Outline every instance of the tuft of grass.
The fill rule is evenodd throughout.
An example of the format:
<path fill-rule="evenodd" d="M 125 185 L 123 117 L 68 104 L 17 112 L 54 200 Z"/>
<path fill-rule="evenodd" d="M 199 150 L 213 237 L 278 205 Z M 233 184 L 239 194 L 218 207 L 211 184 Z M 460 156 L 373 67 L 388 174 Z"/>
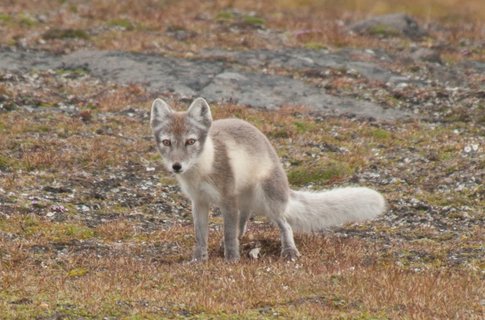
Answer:
<path fill-rule="evenodd" d="M 80 29 L 62 29 L 54 28 L 49 30 L 43 34 L 43 38 L 47 40 L 60 39 L 81 39 L 86 40 L 90 38 L 89 34 L 85 31 Z"/>
<path fill-rule="evenodd" d="M 220 22 L 229 22 L 234 20 L 235 18 L 235 14 L 229 11 L 223 11 L 218 13 L 217 14 L 215 18 L 215 19 Z"/>
<path fill-rule="evenodd" d="M 87 70 L 83 68 L 61 68 L 55 70 L 56 73 L 62 75 L 68 75 L 72 77 L 79 77 L 88 74 Z"/>
<path fill-rule="evenodd" d="M 36 25 L 37 23 L 38 22 L 28 15 L 24 14 L 23 14 L 19 16 L 18 21 L 19 24 L 24 27 L 30 28 Z"/>
<path fill-rule="evenodd" d="M 243 21 L 246 25 L 254 26 L 257 27 L 261 27 L 265 24 L 265 20 L 262 18 L 256 16 L 246 15 L 248 16 L 244 16 Z"/>
<path fill-rule="evenodd" d="M 308 49 L 317 50 L 326 49 L 327 47 L 327 46 L 320 42 L 313 41 L 309 41 L 305 43 L 304 42 L 304 47 Z"/>
<path fill-rule="evenodd" d="M 276 128 L 273 130 L 269 131 L 266 135 L 271 138 L 278 139 L 285 139 L 290 137 L 291 135 L 289 131 L 285 128 Z"/>
<path fill-rule="evenodd" d="M 2 13 L 0 13 L 0 24 L 5 24 L 9 26 L 10 27 L 18 26 L 26 28 L 31 28 L 36 26 L 37 25 L 37 21 L 29 15 L 24 13 L 14 16 L 8 14 Z"/>
<path fill-rule="evenodd" d="M 293 124 L 296 128 L 297 132 L 301 134 L 314 130 L 316 127 L 317 126 L 313 123 L 308 121 L 294 121 Z"/>
<path fill-rule="evenodd" d="M 87 240 L 96 236 L 95 231 L 83 225 L 74 223 L 60 223 L 44 220 L 32 215 L 13 220 L 8 224 L 4 221 L 0 223 L 0 227 L 7 231 L 15 233 L 23 237 L 31 239 L 40 239 L 57 242 L 57 241 L 82 240 Z"/>
<path fill-rule="evenodd" d="M 376 139 L 381 141 L 384 140 L 389 140 L 387 139 L 391 138 L 391 133 L 385 129 L 377 128 L 375 129 L 374 129 L 370 132 L 370 136 Z"/>
<path fill-rule="evenodd" d="M 13 20 L 12 16 L 9 15 L 4 13 L 0 13 L 0 23 L 8 23 L 12 21 Z"/>
<path fill-rule="evenodd" d="M 391 26 L 378 24 L 373 26 L 369 29 L 369 33 L 372 35 L 384 37 L 391 37 L 400 35 L 400 32 L 394 28 L 391 27 Z"/>
<path fill-rule="evenodd" d="M 54 230 L 54 235 L 58 234 L 58 235 L 61 239 L 63 236 L 67 236 L 68 238 L 72 238 L 76 239 L 85 240 L 93 238 L 95 235 L 95 231 L 85 226 L 72 224 L 68 224 L 66 225 L 62 225 L 60 226 L 60 230 Z"/>
<path fill-rule="evenodd" d="M 134 23 L 127 19 L 115 19 L 108 21 L 107 25 L 115 27 L 119 27 L 123 29 L 128 31 L 132 31 L 135 30 L 136 27 Z"/>
<path fill-rule="evenodd" d="M 215 20 L 219 22 L 228 23 L 238 23 L 242 25 L 253 27 L 262 27 L 266 24 L 266 20 L 258 16 L 249 14 L 243 15 L 229 11 L 221 11 L 216 14 Z"/>
<path fill-rule="evenodd" d="M 300 186 L 310 184 L 316 184 L 321 185 L 329 182 L 338 180 L 350 175 L 354 172 L 347 163 L 343 162 L 337 162 L 333 162 L 306 167 L 297 167 L 289 170 L 288 174 L 288 178 L 289 182 L 293 185 Z"/>
<path fill-rule="evenodd" d="M 84 276 L 87 274 L 88 274 L 89 270 L 85 268 L 81 267 L 77 267 L 77 268 L 72 269 L 68 271 L 67 275 L 72 278 L 76 278 Z"/>
<path fill-rule="evenodd" d="M 10 168 L 12 164 L 12 159 L 10 157 L 3 155 L 0 154 L 0 170 L 6 170 Z"/>

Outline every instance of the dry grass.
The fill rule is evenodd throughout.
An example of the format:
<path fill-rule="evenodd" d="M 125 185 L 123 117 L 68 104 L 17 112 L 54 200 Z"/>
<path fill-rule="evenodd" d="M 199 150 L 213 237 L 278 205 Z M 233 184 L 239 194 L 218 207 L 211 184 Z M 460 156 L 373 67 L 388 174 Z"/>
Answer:
<path fill-rule="evenodd" d="M 477 274 L 439 270 L 416 272 L 402 269 L 380 258 L 379 248 L 370 246 L 363 241 L 305 236 L 297 239 L 304 257 L 296 263 L 278 262 L 276 250 L 260 261 L 245 260 L 236 265 L 223 263 L 222 258 L 214 258 L 207 264 L 196 265 L 181 263 L 188 250 L 172 255 L 153 256 L 146 252 L 148 244 L 111 243 L 109 257 L 100 256 L 89 250 L 55 256 L 51 253 L 33 254 L 25 246 L 2 243 L 2 254 L 9 258 L 2 271 L 3 296 L 9 298 L 0 305 L 6 317 L 50 314 L 48 310 L 64 311 L 70 317 L 104 315 L 129 318 L 136 315 L 143 318 L 172 317 L 198 315 L 203 318 L 220 317 L 230 314 L 244 318 L 324 318 L 395 319 L 399 318 L 422 319 L 436 318 L 443 319 L 465 318 L 479 319 L 480 310 L 478 299 L 484 292 Z M 156 242 L 182 243 L 189 246 L 193 241 L 186 241 L 186 235 L 191 231 L 189 227 L 176 227 L 160 234 Z M 264 231 L 256 234 L 255 239 L 276 239 L 277 233 Z M 211 248 L 218 245 L 212 241 Z"/>

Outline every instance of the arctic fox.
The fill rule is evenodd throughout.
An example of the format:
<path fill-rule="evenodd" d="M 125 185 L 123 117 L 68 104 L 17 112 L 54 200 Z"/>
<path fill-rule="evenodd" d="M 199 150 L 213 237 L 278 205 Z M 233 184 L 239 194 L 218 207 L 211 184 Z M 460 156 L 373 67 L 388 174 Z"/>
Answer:
<path fill-rule="evenodd" d="M 300 232 L 312 232 L 348 222 L 374 218 L 385 211 L 386 203 L 382 195 L 376 191 L 361 187 L 348 187 L 319 192 L 294 191 L 289 188 L 287 177 L 274 149 L 267 138 L 257 129 L 247 122 L 236 119 L 226 119 L 213 121 L 209 105 L 203 98 L 197 98 L 192 103 L 187 112 L 176 112 L 162 99 L 154 100 L 151 111 L 151 127 L 160 153 L 167 169 L 174 174 L 183 192 L 191 199 L 196 242 L 192 260 L 199 261 L 208 260 L 208 212 L 211 204 L 218 206 L 222 212 L 224 223 L 224 255 L 226 260 L 235 261 L 240 258 L 239 240 L 245 231 L 248 218 L 253 214 L 264 214 L 279 227 L 281 236 L 281 256 L 294 261 L 300 254 L 294 242 L 293 230 Z"/>

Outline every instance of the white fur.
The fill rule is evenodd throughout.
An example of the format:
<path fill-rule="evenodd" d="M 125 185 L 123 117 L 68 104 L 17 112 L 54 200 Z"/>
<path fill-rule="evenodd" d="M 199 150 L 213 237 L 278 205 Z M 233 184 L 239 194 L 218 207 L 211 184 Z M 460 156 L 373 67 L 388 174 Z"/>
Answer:
<path fill-rule="evenodd" d="M 183 173 L 176 175 L 177 180 L 181 186 L 182 191 L 190 198 L 196 196 L 201 198 L 206 197 L 215 203 L 220 202 L 221 196 L 216 187 L 210 183 L 202 179 L 211 173 L 214 160 L 214 145 L 210 136 L 208 136 L 204 145 L 204 148 L 196 163 L 191 166 L 190 169 Z"/>
<path fill-rule="evenodd" d="M 272 170 L 273 164 L 270 158 L 266 154 L 262 154 L 257 157 L 251 156 L 247 151 L 234 141 L 228 139 L 225 143 L 229 159 L 234 175 L 236 188 L 236 192 L 239 192 L 244 189 L 257 185 L 258 182 L 263 180 Z"/>
<path fill-rule="evenodd" d="M 287 220 L 295 231 L 306 232 L 322 231 L 329 227 L 343 224 L 349 222 L 356 222 L 374 218 L 383 213 L 386 207 L 386 201 L 380 193 L 371 189 L 362 187 L 348 187 L 346 188 L 340 188 L 327 191 L 315 192 L 293 191 L 290 197 L 290 200 L 284 214 Z"/>
<path fill-rule="evenodd" d="M 210 173 L 211 172 L 215 154 L 214 148 L 214 144 L 212 139 L 209 135 L 206 139 L 203 149 L 203 150 L 196 164 L 201 175 L 206 175 Z"/>

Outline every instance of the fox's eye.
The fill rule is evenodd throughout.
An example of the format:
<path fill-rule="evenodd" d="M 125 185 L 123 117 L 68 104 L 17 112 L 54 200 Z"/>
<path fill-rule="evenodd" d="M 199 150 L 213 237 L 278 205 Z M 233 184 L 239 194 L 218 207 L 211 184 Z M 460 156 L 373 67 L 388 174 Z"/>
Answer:
<path fill-rule="evenodd" d="M 186 145 L 192 145 L 197 141 L 194 139 L 189 139 L 186 141 Z"/>
<path fill-rule="evenodd" d="M 162 144 L 165 146 L 171 146 L 171 141 L 167 139 L 163 139 L 165 140 L 162 140 Z"/>

